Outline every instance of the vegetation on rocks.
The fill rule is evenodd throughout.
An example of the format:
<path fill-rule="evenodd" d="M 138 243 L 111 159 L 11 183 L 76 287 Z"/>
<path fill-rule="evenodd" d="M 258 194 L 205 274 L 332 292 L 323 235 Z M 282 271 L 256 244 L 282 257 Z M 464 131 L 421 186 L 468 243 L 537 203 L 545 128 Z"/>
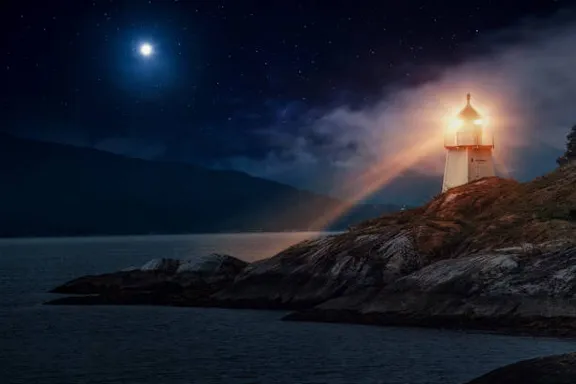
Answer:
<path fill-rule="evenodd" d="M 557 163 L 561 166 L 566 164 L 573 163 L 576 159 L 576 125 L 574 125 L 570 131 L 567 136 L 566 151 L 562 156 L 557 159 Z"/>

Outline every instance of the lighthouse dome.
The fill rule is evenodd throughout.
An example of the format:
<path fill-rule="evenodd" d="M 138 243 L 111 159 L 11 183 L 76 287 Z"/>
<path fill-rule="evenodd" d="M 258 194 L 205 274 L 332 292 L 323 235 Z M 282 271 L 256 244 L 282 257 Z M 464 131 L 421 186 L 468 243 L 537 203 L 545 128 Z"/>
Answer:
<path fill-rule="evenodd" d="M 467 94 L 467 105 L 462 109 L 458 115 L 461 119 L 470 120 L 475 120 L 481 118 L 481 115 L 472 107 L 470 102 L 471 96 L 470 94 Z"/>

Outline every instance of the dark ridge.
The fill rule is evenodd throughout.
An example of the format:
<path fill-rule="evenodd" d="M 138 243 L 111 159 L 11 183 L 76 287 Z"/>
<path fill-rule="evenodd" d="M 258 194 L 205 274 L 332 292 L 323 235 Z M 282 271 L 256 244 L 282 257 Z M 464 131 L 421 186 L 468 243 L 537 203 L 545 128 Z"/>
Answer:
<path fill-rule="evenodd" d="M 317 217 L 343 203 L 336 199 L 234 171 L 213 170 L 187 164 L 150 161 L 126 157 L 88 148 L 24 139 L 0 133 L 0 173 L 3 177 L 0 192 L 0 237 L 110 235 L 139 234 L 234 232 L 251 231 L 321 230 L 311 225 Z M 330 229 L 344 229 L 351 223 L 379 215 L 397 207 L 381 205 L 361 205 L 356 207 Z"/>

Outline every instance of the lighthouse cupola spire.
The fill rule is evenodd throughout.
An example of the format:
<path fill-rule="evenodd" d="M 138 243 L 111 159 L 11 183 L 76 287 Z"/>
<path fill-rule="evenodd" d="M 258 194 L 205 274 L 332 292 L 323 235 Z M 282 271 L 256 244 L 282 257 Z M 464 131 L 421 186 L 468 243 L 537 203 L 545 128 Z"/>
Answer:
<path fill-rule="evenodd" d="M 466 105 L 458 114 L 452 122 L 445 133 L 444 143 L 447 153 L 443 187 L 443 192 L 451 188 L 485 177 L 494 176 L 495 174 L 492 156 L 494 145 L 493 136 L 487 131 L 483 117 L 471 104 L 471 93 L 466 94 Z"/>
<path fill-rule="evenodd" d="M 470 121 L 474 122 L 476 120 L 481 119 L 482 116 L 480 114 L 471 104 L 471 95 L 469 92 L 466 97 L 467 102 L 465 107 L 462 109 L 458 115 L 458 117 L 466 122 L 466 121 Z M 475 124 L 478 125 L 478 122 Z"/>

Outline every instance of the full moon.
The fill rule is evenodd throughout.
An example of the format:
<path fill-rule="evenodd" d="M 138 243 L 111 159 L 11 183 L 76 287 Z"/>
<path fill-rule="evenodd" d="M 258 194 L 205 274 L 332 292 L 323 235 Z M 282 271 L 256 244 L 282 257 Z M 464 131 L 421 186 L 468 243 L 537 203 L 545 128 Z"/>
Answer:
<path fill-rule="evenodd" d="M 153 53 L 153 49 L 151 45 L 149 43 L 145 43 L 140 46 L 140 51 L 141 55 L 146 56 L 146 57 L 151 55 Z"/>

